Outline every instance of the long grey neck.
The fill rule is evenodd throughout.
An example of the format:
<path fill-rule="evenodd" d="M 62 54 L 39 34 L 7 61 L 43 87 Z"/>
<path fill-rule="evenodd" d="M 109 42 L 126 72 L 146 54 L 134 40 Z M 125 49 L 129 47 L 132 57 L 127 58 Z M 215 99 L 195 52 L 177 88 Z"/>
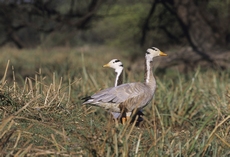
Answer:
<path fill-rule="evenodd" d="M 115 87 L 122 84 L 123 82 L 123 69 L 122 69 L 118 71 L 115 71 L 117 75 L 116 74 L 115 85 L 114 84 Z"/>
<path fill-rule="evenodd" d="M 154 90 L 155 90 L 156 86 L 156 81 L 153 75 L 152 68 L 152 61 L 150 61 L 146 59 L 145 68 L 145 82 L 148 86 Z"/>

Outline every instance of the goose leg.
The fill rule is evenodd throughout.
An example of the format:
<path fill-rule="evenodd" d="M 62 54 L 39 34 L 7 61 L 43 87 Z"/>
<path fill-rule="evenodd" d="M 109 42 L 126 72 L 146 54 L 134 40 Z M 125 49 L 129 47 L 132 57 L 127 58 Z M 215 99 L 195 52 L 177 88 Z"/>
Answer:
<path fill-rule="evenodd" d="M 126 114 L 125 109 L 121 107 L 120 111 L 121 109 L 120 119 L 121 117 L 121 123 L 124 124 L 126 123 L 127 119 L 126 118 Z"/>
<path fill-rule="evenodd" d="M 125 116 L 122 116 L 122 124 L 124 124 L 128 122 L 129 122 L 131 114 L 133 113 L 131 112 L 126 112 Z"/>
<path fill-rule="evenodd" d="M 125 124 L 126 122 L 126 117 L 122 117 L 122 124 Z"/>
<path fill-rule="evenodd" d="M 126 120 L 129 122 L 132 112 L 126 112 Z"/>

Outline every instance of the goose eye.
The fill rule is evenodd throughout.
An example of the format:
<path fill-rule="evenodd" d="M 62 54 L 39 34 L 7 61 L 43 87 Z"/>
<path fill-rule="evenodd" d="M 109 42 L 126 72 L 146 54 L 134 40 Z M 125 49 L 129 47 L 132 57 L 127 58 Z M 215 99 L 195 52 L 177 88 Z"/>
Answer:
<path fill-rule="evenodd" d="M 150 52 L 146 52 L 146 54 L 150 54 Z"/>

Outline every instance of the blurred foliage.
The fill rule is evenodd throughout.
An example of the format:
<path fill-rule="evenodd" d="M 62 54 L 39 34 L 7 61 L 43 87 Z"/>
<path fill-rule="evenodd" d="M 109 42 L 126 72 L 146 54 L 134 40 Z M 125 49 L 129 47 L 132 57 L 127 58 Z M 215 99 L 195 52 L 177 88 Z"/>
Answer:
<path fill-rule="evenodd" d="M 140 47 L 141 40 L 143 40 L 143 34 L 145 35 L 144 42 L 142 46 L 147 47 L 154 45 L 169 47 L 175 45 L 188 45 L 188 40 L 183 29 L 178 21 L 182 17 L 173 13 L 177 13 L 176 9 L 183 5 L 183 1 L 179 0 L 157 1 L 159 0 L 129 1 L 93 0 L 81 1 L 67 0 L 65 1 L 61 0 L 55 1 L 51 0 L 45 1 L 25 1 L 0 1 L 0 10 L 0 45 L 4 45 L 10 43 L 15 43 L 19 47 L 34 47 L 40 45 L 45 47 L 62 46 L 81 46 L 87 44 L 106 44 L 114 47 L 135 48 Z M 212 0 L 206 1 L 193 1 L 195 7 L 203 18 L 203 22 L 206 22 L 213 32 L 213 36 L 217 39 L 219 45 L 225 47 L 229 47 L 230 37 L 230 30 L 228 26 L 230 17 L 229 4 L 229 0 L 218 1 Z M 152 13 L 146 26 L 144 26 L 151 9 L 154 4 L 156 6 Z M 189 30 L 190 24 L 186 29 L 193 32 L 189 32 L 191 37 L 195 33 L 194 30 Z"/>
<path fill-rule="evenodd" d="M 123 47 L 125 46 L 127 47 L 132 45 L 133 46 L 139 42 L 141 34 L 140 29 L 140 19 L 143 19 L 146 15 L 146 11 L 151 7 L 145 2 L 146 3 L 136 2 L 134 1 L 131 5 L 124 2 L 123 3 L 121 2 L 117 4 L 113 4 L 112 6 L 107 6 L 107 5 L 102 8 L 102 12 L 98 13 L 105 17 L 105 18 L 94 24 L 97 26 L 92 29 L 92 30 L 98 38 L 106 44 L 108 44 L 112 46 L 119 46 Z"/>

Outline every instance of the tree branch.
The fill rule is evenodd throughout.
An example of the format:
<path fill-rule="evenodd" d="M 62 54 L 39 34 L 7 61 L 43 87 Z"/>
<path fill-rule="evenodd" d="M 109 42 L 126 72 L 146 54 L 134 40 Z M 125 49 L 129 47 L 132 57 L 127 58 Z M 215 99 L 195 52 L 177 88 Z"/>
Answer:
<path fill-rule="evenodd" d="M 154 0 L 152 4 L 151 8 L 146 18 L 142 27 L 142 36 L 140 40 L 140 46 L 143 46 L 145 42 L 146 38 L 147 31 L 149 30 L 149 22 L 155 10 L 156 6 L 159 1 L 160 0 Z"/>
<path fill-rule="evenodd" d="M 172 14 L 175 16 L 180 26 L 184 33 L 184 34 L 193 50 L 198 54 L 204 59 L 209 62 L 214 63 L 214 61 L 209 55 L 204 52 L 199 50 L 197 46 L 196 46 L 192 40 L 188 30 L 189 26 L 185 24 L 182 20 L 173 9 L 171 9 L 166 3 L 168 2 L 162 1 L 161 2 L 166 9 Z"/>

